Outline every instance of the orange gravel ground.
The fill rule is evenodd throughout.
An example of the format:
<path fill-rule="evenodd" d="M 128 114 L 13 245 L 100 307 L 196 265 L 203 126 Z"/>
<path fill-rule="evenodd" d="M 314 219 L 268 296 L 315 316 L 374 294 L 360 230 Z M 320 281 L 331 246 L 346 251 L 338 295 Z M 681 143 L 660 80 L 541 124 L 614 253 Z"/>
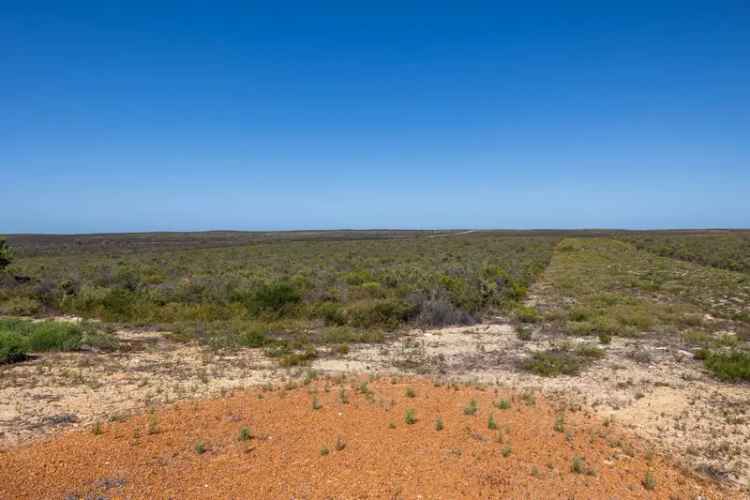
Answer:
<path fill-rule="evenodd" d="M 437 385 L 426 379 L 383 379 L 369 382 L 368 393 L 359 392 L 360 380 L 318 380 L 300 387 L 238 392 L 221 399 L 182 403 L 123 421 L 102 423 L 98 432 L 92 429 L 67 433 L 0 453 L 0 498 L 316 498 L 696 498 L 727 498 L 733 495 L 712 483 L 688 474 L 624 436 L 615 424 L 609 425 L 582 412 L 566 412 L 562 432 L 554 428 L 559 410 L 539 396 L 533 406 L 506 390 L 487 387 Z M 475 416 L 466 415 L 464 409 L 473 398 L 479 405 Z M 511 400 L 511 408 L 503 411 L 492 404 L 502 398 Z M 253 439 L 239 440 L 241 427 L 251 428 Z M 575 456 L 583 458 L 581 474 L 571 470 Z M 410 425 L 405 422 L 406 409 L 413 409 L 417 422 Z M 656 486 L 649 490 L 642 483 L 650 470 Z M 488 429 L 489 415 L 493 413 L 498 429 Z M 341 387 L 345 388 L 349 403 L 340 402 Z M 203 455 L 195 450 L 199 440 L 206 445 Z M 436 418 L 441 417 L 445 429 L 436 431 Z M 406 396 L 407 388 L 414 389 L 415 397 Z M 316 398 L 321 407 L 313 409 Z"/>

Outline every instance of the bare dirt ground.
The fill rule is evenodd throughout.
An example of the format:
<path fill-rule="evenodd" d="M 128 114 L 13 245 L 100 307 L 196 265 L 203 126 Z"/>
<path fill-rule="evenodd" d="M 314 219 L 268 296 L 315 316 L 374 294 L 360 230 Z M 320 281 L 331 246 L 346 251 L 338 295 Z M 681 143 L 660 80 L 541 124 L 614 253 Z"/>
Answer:
<path fill-rule="evenodd" d="M 104 425 L 167 403 L 223 396 L 236 389 L 295 385 L 318 374 L 424 375 L 434 380 L 468 382 L 518 393 L 530 390 L 540 394 L 558 409 L 586 410 L 631 435 L 637 444 L 674 459 L 685 467 L 747 491 L 750 479 L 750 386 L 723 384 L 710 377 L 686 350 L 658 339 L 614 339 L 606 348 L 607 356 L 577 377 L 544 378 L 518 370 L 518 362 L 532 352 L 560 342 L 561 338 L 536 332 L 530 341 L 520 341 L 513 327 L 500 317 L 495 323 L 424 331 L 415 329 L 390 344 L 353 346 L 348 354 L 323 355 L 306 368 L 281 369 L 258 348 L 217 353 L 195 345 L 173 342 L 165 333 L 129 330 L 116 332 L 129 349 L 115 353 L 86 352 L 43 355 L 24 363 L 0 367 L 0 449 L 10 451 L 30 440 L 63 429 L 89 428 L 97 422 Z"/>
<path fill-rule="evenodd" d="M 345 378 L 315 379 L 295 388 L 242 391 L 218 399 L 178 403 L 126 420 L 102 424 L 88 431 L 67 433 L 1 454 L 0 497 L 5 498 L 461 498 L 741 498 L 741 493 L 725 490 L 705 478 L 695 477 L 626 435 L 621 429 L 584 411 L 562 411 L 554 401 L 481 385 L 436 384 L 427 378 L 375 377 L 369 379 Z"/>

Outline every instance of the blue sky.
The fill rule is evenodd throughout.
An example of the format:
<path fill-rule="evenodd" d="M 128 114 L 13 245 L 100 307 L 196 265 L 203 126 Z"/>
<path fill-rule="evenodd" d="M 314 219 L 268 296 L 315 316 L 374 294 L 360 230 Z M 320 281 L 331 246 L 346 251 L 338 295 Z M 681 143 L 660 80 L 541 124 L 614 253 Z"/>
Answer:
<path fill-rule="evenodd" d="M 69 2 L 4 4 L 0 20 L 0 232 L 105 232 L 149 230 L 349 228 L 405 228 L 750 227 L 750 2 L 369 2 L 235 2 Z"/>

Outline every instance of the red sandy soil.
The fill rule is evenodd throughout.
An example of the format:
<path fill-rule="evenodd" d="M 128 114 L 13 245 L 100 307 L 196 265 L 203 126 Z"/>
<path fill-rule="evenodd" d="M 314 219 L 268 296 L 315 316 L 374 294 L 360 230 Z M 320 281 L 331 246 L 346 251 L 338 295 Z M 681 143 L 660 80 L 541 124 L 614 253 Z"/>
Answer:
<path fill-rule="evenodd" d="M 100 428 L 65 433 L 0 453 L 0 498 L 377 498 L 696 498 L 728 498 L 736 495 L 707 480 L 689 474 L 627 436 L 617 428 L 582 412 L 565 411 L 562 433 L 554 427 L 561 410 L 538 396 L 532 406 L 516 394 L 492 387 L 434 385 L 429 379 L 381 379 L 369 383 L 369 395 L 359 392 L 360 380 L 318 380 L 298 388 L 239 392 L 221 399 L 182 403 L 123 421 L 102 423 Z M 473 398 L 480 408 L 473 417 L 463 411 Z M 253 439 L 242 441 L 238 437 L 243 426 L 252 429 Z M 511 408 L 503 411 L 492 404 L 503 398 L 511 401 Z M 572 471 L 573 457 L 582 457 L 583 472 Z M 413 409 L 417 422 L 410 425 L 405 422 L 406 409 Z M 651 490 L 643 485 L 648 471 L 656 482 Z M 489 414 L 494 415 L 498 430 L 488 429 Z M 346 389 L 348 404 L 340 401 L 340 388 Z M 199 440 L 206 445 L 203 455 L 195 450 Z M 436 431 L 436 418 L 441 417 L 445 429 Z M 415 397 L 406 396 L 407 387 L 414 389 Z M 313 409 L 315 398 L 322 407 Z"/>

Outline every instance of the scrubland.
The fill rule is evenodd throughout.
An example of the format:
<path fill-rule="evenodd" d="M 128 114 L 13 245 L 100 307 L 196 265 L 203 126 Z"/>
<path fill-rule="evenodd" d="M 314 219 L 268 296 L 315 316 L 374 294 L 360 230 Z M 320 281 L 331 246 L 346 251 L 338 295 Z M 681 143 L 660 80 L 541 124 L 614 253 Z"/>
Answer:
<path fill-rule="evenodd" d="M 160 493 L 135 463 L 118 463 L 117 472 L 85 468 L 92 454 L 123 454 L 122 447 L 163 457 L 147 467 L 156 475 L 210 468 L 260 474 L 270 469 L 296 478 L 284 460 L 320 470 L 316 480 L 294 479 L 282 490 L 261 481 L 251 495 L 351 496 L 380 483 L 377 496 L 432 497 L 520 496 L 741 497 L 750 485 L 750 282 L 746 232 L 472 232 L 336 232 L 103 235 L 80 237 L 9 237 L 16 254 L 0 281 L 0 432 L 1 458 L 21 468 L 40 454 L 73 454 L 76 465 L 75 481 L 24 482 L 31 497 L 37 485 L 45 495 L 74 494 L 201 496 L 202 490 L 172 485 Z M 480 489 L 457 489 L 426 479 L 457 464 L 462 464 L 456 481 L 476 479 Z M 534 435 L 551 427 L 562 439 L 562 451 L 544 463 L 545 442 Z M 341 467 L 365 467 L 372 468 L 371 476 L 350 478 L 348 484 L 329 482 Z M 214 485 L 216 496 L 231 497 L 248 484 L 223 480 Z M 174 420 L 189 407 L 206 422 L 183 430 Z M 375 457 L 369 437 L 406 449 L 397 458 L 383 448 Z M 414 473 L 395 479 L 377 460 L 397 463 Z M 483 457 L 472 466 L 463 463 L 464 452 Z M 415 449 L 407 443 L 433 441 L 434 449 Z M 231 437 L 240 434 L 269 432 L 265 439 Z M 241 399 L 244 410 L 228 410 Z"/>

